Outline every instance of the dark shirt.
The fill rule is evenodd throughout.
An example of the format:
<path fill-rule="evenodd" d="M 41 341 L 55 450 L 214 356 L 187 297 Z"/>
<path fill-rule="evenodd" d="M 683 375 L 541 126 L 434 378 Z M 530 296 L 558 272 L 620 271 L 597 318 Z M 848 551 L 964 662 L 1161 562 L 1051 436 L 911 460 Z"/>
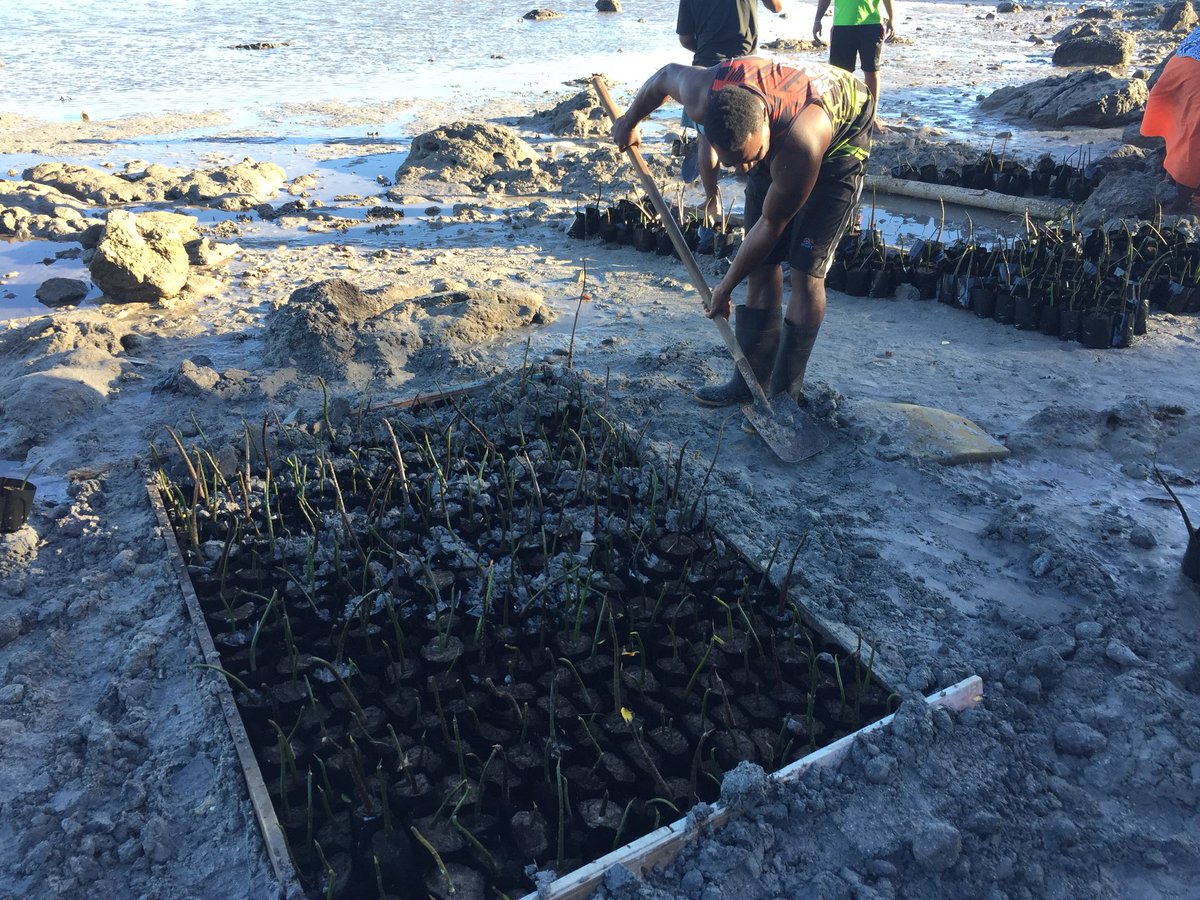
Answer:
<path fill-rule="evenodd" d="M 757 45 L 757 0 L 680 0 L 677 22 L 677 35 L 695 35 L 696 44 L 692 64 L 708 67 L 724 60 L 753 54 Z"/>

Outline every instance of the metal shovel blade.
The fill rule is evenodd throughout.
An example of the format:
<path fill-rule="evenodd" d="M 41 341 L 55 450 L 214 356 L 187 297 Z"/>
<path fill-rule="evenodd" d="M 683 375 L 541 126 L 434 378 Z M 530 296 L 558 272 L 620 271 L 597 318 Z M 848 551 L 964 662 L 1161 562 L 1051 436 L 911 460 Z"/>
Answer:
<path fill-rule="evenodd" d="M 771 398 L 769 403 L 757 396 L 753 402 L 742 407 L 743 412 L 749 422 L 777 456 L 785 462 L 794 463 L 810 458 L 825 449 L 829 443 L 828 435 L 821 425 L 788 394 L 782 393 Z"/>

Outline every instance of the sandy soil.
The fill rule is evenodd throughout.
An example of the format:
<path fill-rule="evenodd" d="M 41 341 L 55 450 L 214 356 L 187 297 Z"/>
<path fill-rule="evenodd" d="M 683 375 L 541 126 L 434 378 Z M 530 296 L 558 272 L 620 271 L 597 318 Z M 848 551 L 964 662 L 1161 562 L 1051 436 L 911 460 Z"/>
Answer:
<path fill-rule="evenodd" d="M 1149 334 L 1129 350 L 1098 352 L 979 320 L 934 303 L 833 297 L 809 372 L 811 389 L 832 441 L 828 450 L 798 466 L 784 466 L 728 412 L 700 408 L 690 396 L 696 384 L 726 376 L 732 366 L 676 260 L 565 237 L 580 195 L 629 192 L 633 175 L 599 139 L 564 139 L 517 127 L 543 157 L 544 180 L 505 177 L 483 195 L 432 182 L 380 188 L 394 179 L 400 144 L 338 139 L 308 147 L 303 188 L 328 208 L 271 222 L 201 210 L 203 232 L 241 247 L 226 266 L 194 272 L 185 295 L 168 305 L 88 305 L 11 323 L 0 337 L 0 456 L 18 477 L 37 463 L 38 505 L 27 527 L 0 539 L 0 897 L 273 897 L 277 892 L 215 697 L 213 673 L 205 671 L 142 484 L 149 445 L 170 427 L 219 442 L 240 434 L 243 419 L 320 417 L 322 374 L 339 409 L 493 375 L 531 358 L 563 366 L 574 326 L 573 368 L 608 393 L 615 413 L 700 474 L 716 456 L 708 506 L 750 553 L 765 561 L 778 541 L 784 558 L 803 540 L 795 575 L 811 608 L 863 634 L 909 696 L 893 730 L 860 744 L 845 765 L 769 796 L 644 883 L 613 873 L 606 892 L 619 897 L 1200 898 L 1200 656 L 1200 597 L 1178 571 L 1187 533 L 1150 473 L 1156 463 L 1200 517 L 1197 318 L 1154 313 Z M 939 406 L 972 419 L 1013 450 L 1008 461 L 950 468 L 920 462 L 895 451 L 899 436 L 866 427 L 845 412 L 860 398 Z M 391 311 L 353 335 L 331 376 L 328 359 L 306 352 L 268 364 L 277 311 L 296 290 L 329 278 L 345 278 Z M 63 126 L 17 122 L 0 146 L 8 158 L 88 158 L 99 140 L 221 126 L 217 117 Z M 553 324 L 531 327 L 516 305 L 435 328 L 438 297 L 468 289 L 503 296 L 537 292 Z M 930 714 L 915 698 L 974 673 L 985 679 L 985 702 L 973 712 Z M 379 202 L 404 207 L 406 219 L 385 227 L 363 221 L 363 208 Z M 370 125 L 372 111 L 327 109 L 330 125 Z M 471 116 L 429 112 L 428 127 Z M 410 342 L 403 357 L 385 355 L 401 334 Z M 660 174 L 672 167 L 664 144 L 654 163 Z M 348 181 L 365 196 L 338 203 Z M 489 117 L 529 114 L 514 105 Z M 702 259 L 711 282 L 721 264 Z"/>

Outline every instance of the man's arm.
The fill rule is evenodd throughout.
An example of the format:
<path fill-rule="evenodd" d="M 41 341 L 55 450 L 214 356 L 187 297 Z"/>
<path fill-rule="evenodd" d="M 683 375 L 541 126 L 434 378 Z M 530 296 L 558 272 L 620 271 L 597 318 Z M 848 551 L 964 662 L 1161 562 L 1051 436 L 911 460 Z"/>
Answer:
<path fill-rule="evenodd" d="M 617 145 L 621 150 L 641 144 L 637 126 L 648 117 L 670 97 L 683 105 L 689 116 L 695 121 L 703 124 L 705 105 L 709 88 L 715 75 L 715 70 L 669 63 L 653 75 L 639 90 L 634 100 L 626 111 L 614 124 L 612 134 Z"/>
<path fill-rule="evenodd" d="M 778 14 L 783 11 L 783 4 L 782 0 L 762 0 L 764 6 L 772 12 Z"/>
<path fill-rule="evenodd" d="M 693 4 L 690 0 L 680 0 L 677 18 L 677 32 L 680 44 L 686 49 L 694 53 L 697 47 L 697 41 L 696 34 L 698 25 Z"/>
<path fill-rule="evenodd" d="M 787 226 L 806 203 L 817 180 L 824 155 L 832 139 L 832 123 L 824 109 L 812 104 L 800 114 L 781 147 L 775 153 L 771 168 L 772 182 L 764 200 L 761 216 L 747 234 L 729 269 L 721 281 L 712 291 L 712 306 L 705 312 L 709 318 L 728 317 L 731 310 L 732 291 L 753 271 L 760 266 L 775 247 Z"/>
<path fill-rule="evenodd" d="M 830 5 L 831 0 L 818 0 L 814 22 L 813 31 L 814 40 L 820 40 L 822 28 L 822 20 Z"/>
<path fill-rule="evenodd" d="M 893 8 L 893 0 L 883 0 L 883 4 L 887 19 L 884 32 L 884 38 L 885 42 L 892 42 L 895 36 L 895 16 Z"/>

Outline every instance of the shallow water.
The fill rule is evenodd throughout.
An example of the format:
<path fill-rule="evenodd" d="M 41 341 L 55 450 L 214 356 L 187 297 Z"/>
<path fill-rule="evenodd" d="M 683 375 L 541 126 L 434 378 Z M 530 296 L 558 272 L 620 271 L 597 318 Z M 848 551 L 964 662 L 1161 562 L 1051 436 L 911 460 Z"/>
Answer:
<path fill-rule="evenodd" d="M 495 97 L 545 108 L 572 89 L 568 83 L 603 71 L 616 81 L 616 102 L 625 104 L 638 84 L 663 63 L 689 60 L 674 34 L 674 0 L 625 0 L 622 14 L 600 14 L 591 0 L 561 0 L 552 6 L 563 18 L 539 23 L 520 18 L 534 3 L 397 0 L 293 0 L 287 4 L 250 0 L 44 0 L 0 0 L 0 111 L 57 121 L 74 121 L 85 108 L 94 121 L 138 114 L 223 112 L 227 124 L 112 143 L 103 157 L 117 165 L 133 157 L 186 166 L 231 164 L 246 155 L 279 163 L 291 177 L 315 170 L 323 177 L 314 195 L 326 201 L 346 192 L 370 197 L 403 159 L 414 116 L 423 104 L 477 106 Z M 1001 85 L 1049 75 L 1051 44 L 1035 48 L 1028 35 L 1050 33 L 1061 26 L 1041 21 L 1057 6 L 987 20 L 994 3 L 904 2 L 897 31 L 905 41 L 885 48 L 881 113 L 885 119 L 930 126 L 985 149 L 998 133 L 1011 132 L 1011 146 L 1017 153 L 1070 155 L 1083 140 L 1112 143 L 1112 134 L 1031 131 L 979 114 L 975 97 Z M 62 246 L 0 242 L 0 321 L 42 311 L 32 293 L 46 276 L 88 277 L 78 263 L 40 264 Z M 760 11 L 760 44 L 783 38 L 810 38 L 814 3 L 792 2 L 783 18 Z M 346 107 L 378 106 L 383 138 L 377 154 L 361 135 L 371 126 L 337 118 Z M 916 229 L 923 214 L 914 201 L 903 201 L 882 225 L 890 241 Z M 346 156 L 314 162 L 307 150 L 315 143 L 337 144 L 350 143 Z M 678 108 L 668 104 L 655 115 L 649 133 L 676 127 Z M 0 171 L 19 172 L 45 157 L 0 155 Z M 312 241 L 311 234 L 281 234 L 272 226 L 261 229 L 261 240 Z M 826 51 L 772 54 L 786 63 L 825 59 Z M 235 45 L 256 42 L 287 44 L 270 50 L 237 50 Z"/>
<path fill-rule="evenodd" d="M 633 88 L 660 64 L 688 60 L 674 33 L 676 4 L 670 0 L 625 0 L 622 14 L 597 13 L 593 0 L 560 0 L 551 7 L 563 17 L 547 22 L 528 22 L 520 16 L 536 4 L 417 0 L 293 0 L 286 4 L 261 0 L 43 0 L 0 0 L 1 110 L 56 120 L 74 120 L 84 108 L 95 119 L 150 112 L 232 111 L 235 123 L 278 122 L 280 108 L 334 102 L 352 105 L 398 101 L 445 101 L 468 92 L 473 100 L 502 95 L 536 96 L 562 89 L 564 83 L 601 70 Z M 899 35 L 912 41 L 887 47 L 884 64 L 885 114 L 909 113 L 965 130 L 976 92 L 1050 71 L 1050 47 L 1032 48 L 1026 37 L 1052 7 L 987 21 L 994 3 L 906 2 L 900 8 Z M 793 2 L 784 17 L 760 12 L 760 42 L 811 37 L 813 3 Z M 287 44 L 270 50 L 238 50 L 235 45 L 258 42 Z M 822 59 L 824 50 L 806 54 L 776 53 L 781 60 Z"/>

